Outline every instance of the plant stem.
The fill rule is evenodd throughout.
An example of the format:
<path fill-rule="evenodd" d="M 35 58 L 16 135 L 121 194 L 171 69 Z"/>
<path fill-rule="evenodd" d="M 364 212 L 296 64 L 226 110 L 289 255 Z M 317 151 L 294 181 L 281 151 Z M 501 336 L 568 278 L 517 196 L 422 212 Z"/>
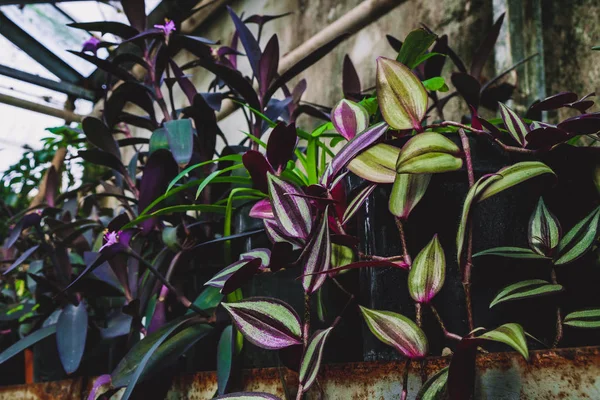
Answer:
<path fill-rule="evenodd" d="M 443 321 L 441 317 L 433 305 L 434 304 L 429 304 L 431 310 L 439 324 L 442 330 L 445 337 L 451 339 L 459 341 L 462 340 L 462 337 L 456 334 L 452 333 L 447 330 Z"/>
<path fill-rule="evenodd" d="M 302 336 L 303 336 L 303 353 L 305 352 L 308 344 L 308 340 L 310 329 L 310 295 L 305 292 L 304 313 L 304 320 Z M 296 399 L 301 400 L 303 396 L 303 386 L 301 382 L 300 382 L 298 387 L 298 391 Z"/>
<path fill-rule="evenodd" d="M 407 399 L 408 391 L 408 383 L 409 371 L 411 362 L 411 358 L 407 358 L 405 362 L 405 364 L 403 373 L 403 377 L 402 390 L 400 398 L 401 400 L 405 400 Z"/>
<path fill-rule="evenodd" d="M 556 348 L 561 340 L 563 336 L 563 331 L 562 312 L 561 307 L 557 305 L 556 314 L 556 335 L 551 348 Z M 553 284 L 558 284 L 555 266 L 552 266 L 551 273 L 551 280 Z"/>
<path fill-rule="evenodd" d="M 472 306 L 472 300 L 470 287 L 471 283 L 472 263 L 473 231 L 473 227 L 472 220 L 469 220 L 468 229 L 466 262 L 463 272 L 463 286 L 465 294 L 469 331 L 474 330 L 474 322 Z M 471 154 L 469 140 L 463 128 L 459 128 L 459 133 L 465 157 L 468 179 L 470 189 L 473 186 L 475 182 L 472 159 Z"/>
<path fill-rule="evenodd" d="M 408 253 L 407 244 L 402 222 L 400 218 L 396 217 L 395 216 L 395 220 L 397 228 L 399 232 L 402 248 L 403 252 L 404 260 L 410 267 L 411 264 L 411 259 Z"/>
<path fill-rule="evenodd" d="M 360 259 L 363 260 L 384 261 L 396 262 L 397 261 L 404 261 L 404 256 L 398 255 L 399 256 L 385 257 L 374 255 L 370 255 L 359 252 L 358 254 Z"/>

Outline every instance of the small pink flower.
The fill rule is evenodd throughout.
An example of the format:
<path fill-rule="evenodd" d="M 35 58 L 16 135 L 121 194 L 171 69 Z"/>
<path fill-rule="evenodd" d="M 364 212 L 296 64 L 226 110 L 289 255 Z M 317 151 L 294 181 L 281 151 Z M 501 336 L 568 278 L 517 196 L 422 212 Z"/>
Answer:
<path fill-rule="evenodd" d="M 92 52 L 95 56 L 97 53 L 97 51 L 101 42 L 100 40 L 93 36 L 83 43 L 82 53 L 87 51 Z"/>
<path fill-rule="evenodd" d="M 105 243 L 104 244 L 99 250 L 100 251 L 119 242 L 119 236 L 121 232 L 122 231 L 110 231 L 107 229 L 104 234 L 104 239 Z"/>
<path fill-rule="evenodd" d="M 163 25 L 154 25 L 154 28 L 162 30 L 165 36 L 165 39 L 168 44 L 170 34 L 171 36 L 172 32 L 176 31 L 176 27 L 174 21 L 166 19 L 165 20 L 165 24 Z"/>

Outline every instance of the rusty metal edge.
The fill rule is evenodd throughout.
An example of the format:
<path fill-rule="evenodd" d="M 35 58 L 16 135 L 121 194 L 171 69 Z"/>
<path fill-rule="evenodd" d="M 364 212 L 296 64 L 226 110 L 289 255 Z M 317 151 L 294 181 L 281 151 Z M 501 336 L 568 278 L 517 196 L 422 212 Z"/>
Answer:
<path fill-rule="evenodd" d="M 569 399 L 600 398 L 600 346 L 532 351 L 529 363 L 515 352 L 479 354 L 477 358 L 477 369 L 476 398 Z M 320 388 L 326 395 L 326 399 L 380 399 L 397 398 L 400 393 L 404 362 L 358 362 L 343 364 L 331 364 L 324 366 L 319 378 Z M 23 385 L 0 387 L 0 399 L 23 400 L 65 400 L 86 399 L 95 378 L 77 378 L 69 380 Z M 244 370 L 243 385 L 245 391 L 260 391 L 272 393 L 283 398 L 284 394 L 282 376 L 293 392 L 297 384 L 297 374 L 287 369 L 281 371 L 276 368 Z M 167 399 L 189 399 L 199 400 L 212 398 L 217 388 L 215 372 L 200 372 L 177 377 L 173 381 Z M 448 365 L 450 357 L 430 357 L 411 366 L 409 382 L 410 398 L 414 398 L 423 378 L 428 377 Z M 308 398 L 317 398 L 316 387 Z M 495 394 L 499 390 L 503 393 Z"/>

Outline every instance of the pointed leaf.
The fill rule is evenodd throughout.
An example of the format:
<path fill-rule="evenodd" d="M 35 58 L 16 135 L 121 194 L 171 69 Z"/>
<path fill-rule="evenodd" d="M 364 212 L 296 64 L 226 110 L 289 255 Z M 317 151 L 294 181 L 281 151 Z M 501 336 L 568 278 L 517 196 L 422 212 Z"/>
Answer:
<path fill-rule="evenodd" d="M 503 120 L 505 126 L 512 137 L 522 148 L 526 145 L 525 138 L 530 131 L 529 126 L 512 110 L 505 105 L 499 102 L 501 116 Z"/>
<path fill-rule="evenodd" d="M 81 302 L 76 306 L 69 304 L 63 309 L 58 319 L 56 330 L 57 347 L 60 359 L 64 369 L 67 374 L 71 374 L 77 370 L 80 364 L 84 352 L 87 335 L 88 321 L 88 314 L 84 303 Z"/>
<path fill-rule="evenodd" d="M 500 170 L 497 174 L 501 176 L 501 179 L 497 179 L 489 185 L 484 188 L 479 189 L 478 203 L 502 191 L 512 187 L 529 179 L 545 174 L 556 174 L 546 165 L 537 161 L 527 161 L 525 162 L 520 162 Z"/>
<path fill-rule="evenodd" d="M 566 316 L 564 320 L 564 324 L 570 326 L 580 328 L 600 328 L 600 309 L 596 308 L 596 309 L 583 310 L 570 313 Z"/>
<path fill-rule="evenodd" d="M 121 154 L 117 144 L 109 128 L 101 120 L 94 117 L 85 117 L 82 123 L 82 128 L 89 142 L 100 149 L 113 155 L 120 160 L 121 158 Z"/>
<path fill-rule="evenodd" d="M 402 63 L 410 69 L 413 69 L 417 67 L 419 58 L 423 55 L 436 39 L 436 35 L 429 32 L 424 29 L 420 28 L 410 32 L 406 37 L 400 49 L 396 60 Z"/>
<path fill-rule="evenodd" d="M 193 150 L 193 142 L 194 132 L 191 120 L 186 118 L 187 119 L 174 120 L 165 122 L 164 126 L 166 130 L 166 134 L 170 150 L 176 162 L 182 167 L 188 164 L 191 158 Z"/>
<path fill-rule="evenodd" d="M 529 245 L 535 252 L 541 255 L 548 256 L 556 246 L 558 246 L 561 234 L 561 228 L 558 220 L 547 208 L 544 203 L 543 198 L 540 197 L 538 204 L 529 221 L 528 234 Z"/>
<path fill-rule="evenodd" d="M 410 295 L 416 302 L 425 303 L 429 303 L 433 298 L 441 289 L 444 283 L 446 265 L 444 252 L 436 234 L 433 239 L 420 251 L 412 263 L 408 279 L 408 286 Z"/>
<path fill-rule="evenodd" d="M 118 22 L 106 21 L 100 21 L 98 22 L 87 22 L 73 23 L 67 24 L 67 26 L 78 29 L 84 30 L 90 32 L 99 32 L 104 35 L 104 34 L 109 33 L 120 37 L 123 39 L 128 39 L 138 34 L 138 30 L 130 26 L 123 23 Z"/>
<path fill-rule="evenodd" d="M 421 122 L 426 112 L 428 99 L 426 90 L 420 80 L 404 65 L 396 61 L 381 57 L 377 58 L 377 96 L 380 109 L 385 120 L 392 128 L 398 130 L 415 129 L 421 132 Z"/>
<path fill-rule="evenodd" d="M 392 214 L 404 220 L 406 220 L 414 208 L 420 201 L 424 195 L 429 185 L 432 174 L 396 174 L 396 176 L 389 199 L 388 207 Z"/>
<path fill-rule="evenodd" d="M 447 92 L 449 89 L 445 82 L 444 78 L 440 77 L 432 77 L 422 82 L 426 90 L 433 91 Z"/>
<path fill-rule="evenodd" d="M 248 28 L 244 23 L 228 5 L 227 9 L 234 24 L 240 40 L 244 48 L 247 57 L 253 72 L 254 76 L 259 77 L 260 75 L 260 68 L 261 52 L 259 44 Z"/>
<path fill-rule="evenodd" d="M 255 203 L 248 215 L 253 218 L 264 219 L 274 219 L 273 211 L 269 199 L 262 199 Z"/>
<path fill-rule="evenodd" d="M 429 378 L 421 388 L 416 396 L 416 400 L 442 400 L 446 393 L 446 388 L 448 377 L 449 368 L 445 367 Z"/>
<path fill-rule="evenodd" d="M 254 150 L 248 150 L 243 156 L 242 160 L 245 167 L 252 178 L 253 188 L 260 190 L 264 192 L 268 192 L 268 186 L 267 173 L 274 172 L 270 164 L 262 153 Z"/>
<path fill-rule="evenodd" d="M 31 256 L 39 247 L 39 245 L 35 245 L 24 252 L 4 271 L 3 275 L 6 275 L 19 266 Z"/>
<path fill-rule="evenodd" d="M 560 292 L 564 289 L 563 286 L 556 284 L 552 284 L 547 281 L 536 279 L 518 282 L 502 289 L 491 302 L 490 307 L 491 308 L 500 303 L 528 298 L 554 294 Z"/>
<path fill-rule="evenodd" d="M 569 263 L 584 255 L 591 247 L 598 236 L 598 230 L 600 222 L 600 207 L 598 207 L 592 212 L 574 226 L 561 240 L 556 250 L 557 254 L 554 262 L 555 266 Z"/>
<path fill-rule="evenodd" d="M 320 368 L 325 344 L 328 337 L 333 328 L 333 327 L 328 328 L 328 329 L 316 331 L 310 339 L 304 352 L 300 367 L 299 378 L 303 391 L 306 392 L 312 385 L 315 381 Z"/>
<path fill-rule="evenodd" d="M 393 312 L 373 310 L 360 306 L 360 309 L 371 332 L 382 342 L 395 348 L 402 354 L 407 357 L 413 359 L 420 359 L 426 356 L 428 349 L 428 344 L 427 339 L 423 331 L 414 322 L 402 315 Z"/>
<path fill-rule="evenodd" d="M 493 50 L 502 26 L 505 14 L 504 12 L 496 21 L 487 35 L 474 54 L 470 70 L 470 74 L 479 79 L 486 61 Z"/>
<path fill-rule="evenodd" d="M 370 195 L 377 186 L 376 184 L 369 184 L 358 193 L 350 202 L 347 207 L 342 218 L 342 225 L 345 225 L 355 214 L 359 210 Z"/>
<path fill-rule="evenodd" d="M 287 166 L 288 161 L 292 160 L 298 139 L 295 124 L 286 125 L 285 123 L 279 122 L 272 131 L 267 142 L 267 159 L 275 171 L 282 171 Z"/>
<path fill-rule="evenodd" d="M 124 12 L 131 25 L 140 32 L 144 30 L 146 26 L 145 4 L 145 0 L 122 0 L 121 3 Z"/>
<path fill-rule="evenodd" d="M 472 76 L 465 72 L 456 72 L 451 75 L 451 80 L 457 91 L 461 95 L 468 105 L 476 109 L 479 107 L 480 101 L 480 92 L 481 86 L 478 80 Z"/>
<path fill-rule="evenodd" d="M 543 255 L 544 254 L 539 254 L 528 248 L 510 247 L 498 247 L 485 250 L 477 253 L 472 256 L 477 257 L 487 255 L 497 256 L 510 258 L 521 259 L 545 259 L 549 258 Z"/>
<path fill-rule="evenodd" d="M 347 140 L 351 140 L 358 134 L 367 129 L 369 122 L 369 115 L 366 109 L 359 104 L 346 99 L 343 99 L 333 107 L 331 114 L 331 120 L 337 132 Z"/>
<path fill-rule="evenodd" d="M 300 319 L 294 310 L 288 305 L 280 300 L 273 298 L 254 297 L 242 300 L 235 303 L 221 303 L 225 308 L 240 331 L 250 342 L 264 349 L 278 349 L 302 343 L 301 336 L 302 336 Z"/>
<path fill-rule="evenodd" d="M 279 42 L 276 34 L 274 34 L 268 42 L 260 59 L 259 66 L 260 73 L 257 77 L 259 82 L 261 96 L 265 95 L 271 83 L 277 74 L 279 62 Z"/>
<path fill-rule="evenodd" d="M 349 56 L 346 54 L 344 58 L 342 76 L 342 85 L 344 97 L 350 100 L 360 100 L 361 86 L 359 77 L 355 68 Z"/>
<path fill-rule="evenodd" d="M 203 286 L 209 286 L 217 288 L 222 289 L 227 281 L 231 276 L 242 268 L 247 264 L 248 264 L 255 259 L 248 260 L 245 259 L 236 261 L 223 269 L 216 274 L 209 280 Z"/>
<path fill-rule="evenodd" d="M 328 276 L 323 274 L 317 275 L 307 275 L 314 273 L 328 271 L 331 267 L 331 244 L 329 232 L 328 215 L 328 207 L 326 207 L 318 230 L 314 233 L 304 250 L 301 258 L 303 265 L 303 272 L 305 276 L 302 281 L 303 287 L 307 294 L 311 294 L 320 288 Z"/>
<path fill-rule="evenodd" d="M 358 176 L 370 182 L 379 183 L 390 183 L 394 182 L 396 176 L 395 165 L 401 150 L 394 146 L 382 143 L 379 143 L 372 146 L 352 159 L 346 168 Z"/>
<path fill-rule="evenodd" d="M 526 340 L 525 333 L 521 325 L 514 323 L 507 323 L 491 331 L 489 331 L 479 336 L 478 339 L 484 339 L 503 343 L 508 345 L 517 351 L 527 360 L 529 360 L 529 353 Z"/>
<path fill-rule="evenodd" d="M 127 176 L 127 170 L 119 159 L 112 154 L 103 151 L 98 149 L 92 149 L 88 150 L 79 150 L 78 155 L 84 160 L 91 163 L 113 169 L 118 172 L 123 176 Z"/>
<path fill-rule="evenodd" d="M 309 200 L 305 198 L 295 195 L 303 195 L 303 192 L 295 186 L 268 172 L 268 188 L 274 215 L 278 225 L 285 234 L 289 237 L 306 239 L 310 233 L 312 228 L 312 223 L 311 206 Z"/>
<path fill-rule="evenodd" d="M 462 159 L 458 156 L 461 152 L 459 147 L 449 139 L 439 133 L 431 132 L 424 132 L 413 137 L 404 145 L 396 162 L 396 171 L 399 173 L 438 173 L 456 170 L 462 167 Z"/>
<path fill-rule="evenodd" d="M 56 333 L 56 324 L 54 324 L 49 326 L 38 329 L 32 333 L 26 336 L 3 351 L 0 355 L 0 365 L 17 354 L 49 336 Z"/>
<path fill-rule="evenodd" d="M 232 325 L 228 325 L 223 331 L 219 340 L 217 348 L 217 383 L 218 387 L 217 394 L 222 395 L 226 392 L 232 372 L 232 368 L 234 355 L 235 341 L 235 337 Z"/>
<path fill-rule="evenodd" d="M 456 346 L 449 365 L 447 385 L 447 392 L 450 399 L 455 400 L 471 400 L 475 387 L 475 362 L 479 340 L 468 337 L 464 337 Z"/>
<path fill-rule="evenodd" d="M 238 392 L 234 393 L 215 397 L 215 400 L 225 399 L 230 400 L 281 400 L 278 397 L 268 393 L 258 392 Z"/>

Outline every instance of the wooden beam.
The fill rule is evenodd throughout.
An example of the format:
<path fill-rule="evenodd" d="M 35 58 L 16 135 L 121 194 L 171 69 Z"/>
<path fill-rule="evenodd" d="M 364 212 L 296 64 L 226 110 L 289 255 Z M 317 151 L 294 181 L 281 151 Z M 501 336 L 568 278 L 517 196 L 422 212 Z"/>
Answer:
<path fill-rule="evenodd" d="M 81 122 L 84 116 L 75 113 L 70 111 L 59 109 L 41 104 L 22 99 L 1 93 L 0 94 L 0 103 L 6 104 L 31 111 L 52 116 L 63 119 L 68 123 L 73 122 Z"/>

